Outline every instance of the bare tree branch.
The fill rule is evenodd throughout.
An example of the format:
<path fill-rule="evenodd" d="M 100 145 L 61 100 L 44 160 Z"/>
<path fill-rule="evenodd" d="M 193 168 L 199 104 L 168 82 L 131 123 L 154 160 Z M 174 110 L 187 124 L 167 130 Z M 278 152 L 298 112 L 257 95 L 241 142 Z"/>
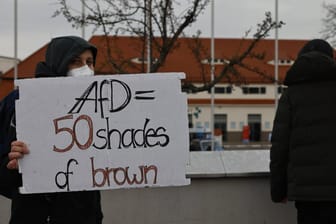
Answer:
<path fill-rule="evenodd" d="M 324 25 L 324 29 L 321 31 L 323 39 L 330 40 L 331 44 L 334 46 L 336 46 L 336 5 L 335 3 L 331 3 L 327 4 L 328 3 L 323 3 L 323 7 L 327 12 L 325 17 L 323 20 Z"/>
<path fill-rule="evenodd" d="M 266 74 L 262 72 L 256 68 L 253 68 L 245 64 L 244 61 L 247 57 L 253 57 L 260 60 L 263 59 L 263 54 L 257 53 L 253 51 L 260 40 L 268 36 L 271 30 L 277 27 L 281 27 L 284 23 L 280 21 L 278 24 L 274 22 L 269 11 L 265 13 L 265 18 L 261 24 L 258 24 L 258 28 L 255 34 L 253 35 L 254 37 L 248 47 L 240 54 L 232 57 L 228 59 L 229 63 L 225 63 L 225 66 L 217 76 L 215 76 L 214 80 L 206 82 L 203 86 L 196 86 L 191 83 L 185 83 L 185 86 L 182 87 L 185 91 L 192 92 L 208 91 L 214 86 L 224 79 L 231 80 L 230 76 L 234 76 L 236 80 L 240 80 L 234 84 L 239 84 L 244 81 L 244 77 L 237 71 L 236 66 L 247 69 L 256 73 L 264 77 L 268 77 L 269 80 L 271 76 Z M 244 39 L 241 40 L 244 41 Z"/>
<path fill-rule="evenodd" d="M 210 0 L 185 0 L 183 4 L 176 0 L 86 0 L 84 5 L 88 12 L 85 18 L 70 5 L 71 0 L 57 0 L 60 7 L 54 14 L 54 16 L 63 15 L 73 26 L 78 28 L 84 25 L 90 25 L 94 26 L 96 30 L 101 29 L 105 36 L 106 57 L 111 69 L 117 73 L 127 73 L 130 67 L 134 69 L 135 67 L 128 58 L 123 57 L 122 50 L 118 51 L 118 46 L 114 46 L 109 37 L 115 35 L 125 34 L 136 37 L 140 42 L 139 54 L 142 58 L 141 72 L 145 72 L 147 37 L 151 38 L 150 55 L 151 60 L 150 69 L 151 72 L 157 72 L 164 64 L 169 54 L 179 47 L 178 42 L 178 38 L 184 35 L 184 30 L 189 26 L 193 24 L 208 4 Z M 277 24 L 273 21 L 270 13 L 268 12 L 265 19 L 258 25 L 252 41 L 250 41 L 248 47 L 239 51 L 240 53 L 229 58 L 227 63 L 224 64 L 223 68 L 215 77 L 213 81 L 208 81 L 207 69 L 209 65 L 202 63 L 202 56 L 207 55 L 205 49 L 197 39 L 199 34 L 195 36 L 194 41 L 189 47 L 200 67 L 203 82 L 201 86 L 190 83 L 183 83 L 183 90 L 190 92 L 196 92 L 209 90 L 214 86 L 223 80 L 230 82 L 240 83 L 244 82 L 243 74 L 240 74 L 239 68 L 247 70 L 258 74 L 266 78 L 267 74 L 265 74 L 257 68 L 244 64 L 246 58 L 262 59 L 264 54 L 253 51 L 260 40 L 268 36 L 269 32 L 276 27 L 281 27 L 282 23 Z M 175 7 L 186 7 L 178 14 Z"/>

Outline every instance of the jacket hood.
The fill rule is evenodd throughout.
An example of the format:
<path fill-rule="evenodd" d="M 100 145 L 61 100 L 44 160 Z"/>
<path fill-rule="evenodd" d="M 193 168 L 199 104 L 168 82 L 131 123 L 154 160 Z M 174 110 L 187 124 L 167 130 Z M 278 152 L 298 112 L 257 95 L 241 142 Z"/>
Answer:
<path fill-rule="evenodd" d="M 71 60 L 82 53 L 82 52 L 89 49 L 93 52 L 94 64 L 96 59 L 97 51 L 96 47 L 91 44 L 85 40 L 79 37 L 75 36 L 65 36 L 52 39 L 48 46 L 46 53 L 44 62 L 39 62 L 36 67 L 36 77 L 53 77 L 66 76 L 68 66 Z"/>
<path fill-rule="evenodd" d="M 332 58 L 333 58 L 333 49 L 331 45 L 326 41 L 322 39 L 315 39 L 308 41 L 303 47 L 298 54 L 298 56 L 300 56 L 309 52 L 316 51 L 317 51 L 326 55 Z"/>
<path fill-rule="evenodd" d="M 300 55 L 292 66 L 288 71 L 284 81 L 284 84 L 288 86 L 302 83 L 320 81 L 336 80 L 336 65 L 335 60 L 327 55 L 317 51 L 312 51 L 305 54 Z"/>

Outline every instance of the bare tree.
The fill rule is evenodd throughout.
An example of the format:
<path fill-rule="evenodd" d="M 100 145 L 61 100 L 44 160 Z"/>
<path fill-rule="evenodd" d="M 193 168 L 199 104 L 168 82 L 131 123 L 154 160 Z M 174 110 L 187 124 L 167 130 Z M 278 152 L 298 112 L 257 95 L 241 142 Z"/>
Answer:
<path fill-rule="evenodd" d="M 280 28 L 284 23 L 281 21 L 277 24 L 272 18 L 270 12 L 265 12 L 265 19 L 259 24 L 256 26 L 258 27 L 253 36 L 252 41 L 248 45 L 248 46 L 238 53 L 225 61 L 223 61 L 224 66 L 222 70 L 215 77 L 213 81 L 209 80 L 209 74 L 206 73 L 207 70 L 205 68 L 201 68 L 203 80 L 203 85 L 199 86 L 194 84 L 190 82 L 185 82 L 183 86 L 184 91 L 196 93 L 202 91 L 208 91 L 219 82 L 224 79 L 229 83 L 238 85 L 247 83 L 246 82 L 244 75 L 240 73 L 238 68 L 243 68 L 246 70 L 256 73 L 269 81 L 274 82 L 274 76 L 271 74 L 267 74 L 260 70 L 258 67 L 249 65 L 245 63 L 245 58 L 253 58 L 258 60 L 262 60 L 265 56 L 265 52 L 255 52 L 255 48 L 261 39 L 263 39 L 268 36 L 270 31 L 276 27 Z M 190 46 L 199 65 L 203 67 L 205 65 L 200 61 L 204 58 L 206 58 L 205 54 L 209 55 L 209 51 L 205 50 L 201 43 L 196 36 L 194 40 L 194 45 Z M 251 30 L 246 32 L 245 37 L 249 34 Z M 242 38 L 241 43 L 245 42 L 245 38 Z M 210 62 L 210 56 L 208 56 L 209 60 Z"/>
<path fill-rule="evenodd" d="M 331 41 L 332 45 L 336 46 L 336 4 L 334 3 L 328 3 L 330 4 L 325 3 L 324 2 L 323 7 L 326 11 L 327 12 L 325 17 L 323 20 L 324 25 L 324 29 L 322 30 L 323 38 Z"/>
<path fill-rule="evenodd" d="M 182 6 L 179 1 L 169 0 L 103 0 L 88 0 L 84 1 L 87 14 L 84 19 L 81 13 L 73 9 L 70 4 L 71 1 L 65 0 L 59 0 L 60 8 L 54 15 L 62 14 L 75 27 L 79 27 L 83 25 L 92 25 L 97 29 L 101 29 L 106 36 L 111 35 L 126 34 L 139 37 L 143 40 L 142 56 L 146 54 L 146 39 L 150 37 L 152 47 L 158 55 L 155 60 L 151 60 L 150 71 L 155 72 L 160 68 L 165 61 L 168 55 L 176 46 L 176 40 L 182 35 L 185 28 L 195 22 L 199 14 L 203 12 L 209 0 L 187 0 Z M 115 70 L 120 73 L 126 73 L 124 69 L 117 64 L 110 60 Z M 185 7 L 177 14 L 176 8 Z M 106 37 L 106 44 L 111 48 L 111 44 Z M 152 38 L 157 35 L 161 38 Z"/>
<path fill-rule="evenodd" d="M 193 24 L 206 7 L 210 0 L 186 0 L 181 3 L 181 1 L 169 0 L 85 0 L 86 16 L 82 16 L 81 12 L 75 10 L 70 4 L 70 0 L 58 0 L 60 7 L 55 13 L 55 16 L 62 15 L 74 26 L 78 28 L 82 26 L 93 25 L 97 31 L 99 28 L 104 33 L 107 50 L 107 59 L 111 69 L 117 73 L 127 73 L 127 68 L 134 66 L 129 58 L 124 58 L 120 53 L 117 58 L 116 55 L 111 53 L 112 49 L 118 48 L 111 41 L 110 35 L 120 35 L 120 34 L 133 36 L 141 41 L 140 53 L 143 62 L 139 72 L 146 72 L 145 64 L 149 63 L 150 67 L 150 72 L 157 72 L 164 63 L 171 52 L 178 48 L 178 38 L 185 36 L 184 32 L 187 27 Z M 206 79 L 206 70 L 202 69 L 203 82 L 203 86 L 196 86 L 192 83 L 183 83 L 183 91 L 196 92 L 208 90 L 224 78 L 230 81 L 232 76 L 239 80 L 243 77 L 235 67 L 239 66 L 262 75 L 268 76 L 260 72 L 257 68 L 253 68 L 243 63 L 247 57 L 262 58 L 262 54 L 253 52 L 254 48 L 260 40 L 268 36 L 269 32 L 276 27 L 280 27 L 282 23 L 277 24 L 273 21 L 270 13 L 266 13 L 266 17 L 261 23 L 253 36 L 253 40 L 245 50 L 231 58 L 220 73 L 216 76 L 214 81 L 210 81 Z M 190 44 L 190 48 L 198 61 L 204 56 L 204 48 L 199 41 L 199 35 L 195 35 L 194 42 Z M 122 52 L 115 49 L 113 52 Z M 151 45 L 148 49 L 147 43 Z M 146 50 L 151 48 L 151 52 Z M 149 60 L 146 60 L 146 55 Z"/>

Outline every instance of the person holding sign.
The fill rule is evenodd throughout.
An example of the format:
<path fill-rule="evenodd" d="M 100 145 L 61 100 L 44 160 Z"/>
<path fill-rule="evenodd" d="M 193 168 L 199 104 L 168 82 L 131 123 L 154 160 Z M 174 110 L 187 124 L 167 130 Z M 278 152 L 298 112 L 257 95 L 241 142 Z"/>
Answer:
<path fill-rule="evenodd" d="M 100 195 L 100 191 L 90 191 L 42 194 L 20 194 L 18 189 L 22 184 L 21 176 L 18 171 L 18 160 L 24 157 L 29 151 L 26 143 L 16 140 L 15 123 L 14 114 L 11 119 L 7 119 L 7 121 L 0 121 L 1 125 L 6 125 L 15 130 L 8 134 L 9 143 L 3 147 L 9 152 L 6 154 L 1 153 L 0 162 L 0 190 L 3 188 L 7 189 L 5 196 L 11 198 L 12 202 L 12 206 L 10 224 L 33 223 L 40 224 L 44 223 L 61 224 L 67 223 L 96 224 L 102 223 L 103 216 L 101 208 Z M 52 39 L 47 49 L 45 61 L 37 64 L 36 71 L 36 78 L 70 76 L 75 77 L 87 75 L 94 75 L 94 68 L 97 51 L 95 47 L 85 40 L 79 37 L 73 36 L 65 36 Z M 10 124 L 3 124 L 6 122 Z"/>

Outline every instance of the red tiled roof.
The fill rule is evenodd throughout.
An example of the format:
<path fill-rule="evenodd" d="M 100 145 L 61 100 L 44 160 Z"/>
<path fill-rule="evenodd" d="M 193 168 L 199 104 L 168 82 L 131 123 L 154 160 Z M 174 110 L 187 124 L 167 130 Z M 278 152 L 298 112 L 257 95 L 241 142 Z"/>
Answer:
<path fill-rule="evenodd" d="M 201 74 L 201 69 L 197 61 L 190 50 L 189 46 L 192 42 L 192 38 L 180 38 L 178 41 L 178 45 L 168 57 L 165 64 L 159 69 L 159 72 L 172 72 L 181 71 L 187 73 L 187 80 L 193 82 L 202 82 L 203 78 Z M 110 42 L 112 46 L 110 49 L 116 51 L 114 55 L 121 55 L 126 59 L 141 57 L 141 45 L 138 38 L 130 37 L 114 37 L 110 36 Z M 215 58 L 219 58 L 227 60 L 238 53 L 242 53 L 251 42 L 252 39 L 217 39 L 215 41 Z M 250 58 L 246 58 L 246 63 L 250 65 L 257 66 L 259 69 L 274 78 L 274 66 L 267 62 L 274 60 L 274 40 L 261 40 L 256 47 L 254 52 L 259 53 L 263 53 L 265 56 L 263 60 L 258 60 Z M 297 53 L 307 41 L 305 40 L 279 40 L 279 59 L 291 60 L 295 60 Z M 110 65 L 107 63 L 103 65 L 101 62 L 106 61 L 106 46 L 103 36 L 95 36 L 89 41 L 98 47 L 99 51 L 97 60 L 99 64 L 95 67 L 98 73 L 114 73 Z M 240 69 L 241 73 L 245 76 L 248 83 L 270 82 L 270 80 L 264 79 L 259 75 L 255 73 L 247 71 L 246 69 Z M 279 66 L 279 80 L 283 79 L 289 66 Z M 201 40 L 210 56 L 210 38 L 202 38 Z M 135 73 L 139 72 L 139 64 L 138 67 L 128 69 L 128 73 Z M 210 79 L 210 65 L 205 66 L 207 76 L 206 79 Z M 216 65 L 216 73 L 218 73 L 224 66 Z M 204 55 L 204 59 L 209 56 Z"/>
<path fill-rule="evenodd" d="M 34 77 L 35 67 L 38 62 L 44 60 L 45 53 L 47 45 L 46 43 L 46 45 L 42 47 L 32 54 L 18 64 L 18 78 L 30 78 Z M 7 72 L 2 75 L 2 80 L 0 80 L 0 99 L 1 99 L 9 93 L 14 87 L 13 79 L 14 75 L 14 67 Z"/>
<path fill-rule="evenodd" d="M 187 80 L 193 82 L 202 82 L 201 69 L 189 47 L 192 40 L 191 38 L 180 38 L 174 50 L 167 58 L 166 62 L 159 70 L 159 72 L 185 72 Z M 116 36 L 109 36 L 109 40 L 112 57 L 127 61 L 128 60 L 141 57 L 141 39 L 134 37 Z M 228 59 L 239 52 L 241 53 L 252 40 L 250 39 L 221 39 L 215 38 L 215 58 Z M 261 40 L 255 48 L 255 52 L 264 53 L 265 56 L 263 60 L 259 60 L 247 58 L 246 63 L 250 65 L 257 66 L 260 70 L 273 77 L 274 71 L 274 66 L 267 63 L 274 59 L 274 40 Z M 108 63 L 107 56 L 105 36 L 93 36 L 89 41 L 97 47 L 98 51 L 96 67 L 96 74 L 112 74 L 116 73 L 115 69 Z M 34 77 L 35 66 L 39 61 L 43 61 L 47 45 L 46 44 L 21 62 L 18 66 L 18 78 L 27 78 Z M 299 50 L 306 42 L 306 40 L 279 40 L 279 59 L 289 59 L 294 60 Z M 4 79 L 0 81 L 0 100 L 13 88 L 13 84 L 12 80 L 14 71 L 12 69 L 3 75 Z M 254 73 L 240 68 L 241 73 L 245 76 L 248 83 L 261 83 L 270 82 L 270 80 L 265 79 Z M 138 73 L 142 70 L 139 64 L 130 63 L 123 68 L 129 73 Z M 283 79 L 289 66 L 279 66 L 279 80 Z M 210 38 L 202 38 L 201 40 L 208 53 L 210 50 Z M 210 65 L 205 66 L 207 75 L 206 79 L 210 79 Z M 216 70 L 215 74 L 219 72 L 224 67 L 221 65 L 216 65 Z"/>
<path fill-rule="evenodd" d="M 215 99 L 214 102 L 215 104 L 219 104 L 219 105 L 223 104 L 227 105 L 230 104 L 234 105 L 239 104 L 247 104 L 270 105 L 274 105 L 274 99 Z M 207 105 L 211 104 L 211 99 L 188 99 L 188 104 L 191 105 L 193 104 L 198 105 Z"/>

